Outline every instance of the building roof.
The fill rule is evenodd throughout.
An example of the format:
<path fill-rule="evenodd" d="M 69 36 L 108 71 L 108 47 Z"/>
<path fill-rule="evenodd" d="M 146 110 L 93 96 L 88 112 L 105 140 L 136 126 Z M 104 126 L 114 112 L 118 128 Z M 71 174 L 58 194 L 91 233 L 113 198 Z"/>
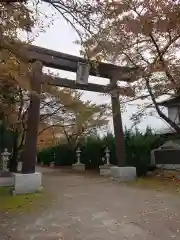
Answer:
<path fill-rule="evenodd" d="M 159 105 L 167 107 L 172 106 L 176 106 L 180 105 L 180 96 L 175 96 L 177 97 L 173 97 L 169 99 L 163 101 L 157 104 Z"/>

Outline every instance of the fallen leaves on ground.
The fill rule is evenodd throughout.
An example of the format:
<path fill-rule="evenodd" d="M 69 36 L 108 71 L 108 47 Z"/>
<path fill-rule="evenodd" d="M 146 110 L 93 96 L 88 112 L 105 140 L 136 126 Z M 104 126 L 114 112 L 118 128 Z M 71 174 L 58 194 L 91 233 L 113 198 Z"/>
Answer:
<path fill-rule="evenodd" d="M 164 176 L 146 176 L 148 177 L 139 178 L 134 181 L 126 183 L 127 185 L 134 186 L 147 189 L 152 189 L 158 191 L 167 191 L 176 193 L 180 193 L 180 181 L 174 178 L 167 178 Z"/>

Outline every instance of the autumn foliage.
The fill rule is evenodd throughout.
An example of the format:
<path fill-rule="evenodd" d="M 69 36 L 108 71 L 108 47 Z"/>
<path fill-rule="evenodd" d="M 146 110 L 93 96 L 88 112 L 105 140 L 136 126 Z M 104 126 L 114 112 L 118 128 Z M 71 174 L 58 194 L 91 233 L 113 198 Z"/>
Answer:
<path fill-rule="evenodd" d="M 31 90 L 30 83 L 31 64 L 27 61 L 25 52 L 24 52 L 26 45 L 32 42 L 36 36 L 34 33 L 34 28 L 39 28 L 39 32 L 43 30 L 43 25 L 39 18 L 41 14 L 38 10 L 38 1 L 26 2 L 13 2 L 9 3 L 1 2 L 0 7 L 1 11 L 0 16 L 0 35 L 1 39 L 0 46 L 0 117 L 1 123 L 5 123 L 6 127 L 14 132 L 13 139 L 13 154 L 12 159 L 16 163 L 24 149 L 24 145 L 27 131 L 28 109 L 30 101 Z M 89 101 L 85 102 L 80 99 L 82 95 L 77 91 L 50 86 L 46 84 L 42 84 L 42 92 L 38 96 L 40 99 L 40 116 L 38 138 L 38 147 L 43 148 L 51 145 L 58 141 L 62 134 L 71 148 L 75 147 L 79 139 L 83 134 L 87 134 L 94 128 L 100 129 L 106 126 L 108 122 L 107 119 L 109 112 L 106 105 L 99 105 L 93 104 Z M 23 40 L 22 39 L 21 34 L 27 34 L 28 38 Z"/>
<path fill-rule="evenodd" d="M 135 66 L 140 68 L 139 80 L 133 84 L 136 94 L 134 99 L 147 100 L 140 103 L 139 110 L 133 117 L 133 121 L 139 123 L 140 119 L 148 112 L 153 113 L 154 109 L 159 116 L 178 132 L 180 132 L 180 128 L 166 116 L 158 104 L 159 100 L 172 96 L 179 95 L 180 91 L 179 71 L 180 59 L 179 55 L 180 37 L 180 1 L 160 1 L 152 0 L 148 1 L 144 0 L 125 0 L 123 1 L 99 1 L 99 10 L 101 13 L 97 21 L 98 31 L 96 28 L 94 36 L 88 36 L 84 43 L 86 47 L 86 52 L 91 56 L 122 65 Z"/>

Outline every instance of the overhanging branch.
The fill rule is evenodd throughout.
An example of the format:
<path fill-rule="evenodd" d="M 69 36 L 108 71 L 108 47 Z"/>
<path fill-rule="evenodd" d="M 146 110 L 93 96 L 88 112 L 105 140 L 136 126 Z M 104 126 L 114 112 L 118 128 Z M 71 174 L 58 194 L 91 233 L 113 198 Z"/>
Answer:
<path fill-rule="evenodd" d="M 176 124 L 161 111 L 157 102 L 156 101 L 155 97 L 153 93 L 150 85 L 149 79 L 147 76 L 145 79 L 147 88 L 150 95 L 153 103 L 157 112 L 159 116 L 163 119 L 178 133 L 180 133 L 180 127 Z"/>

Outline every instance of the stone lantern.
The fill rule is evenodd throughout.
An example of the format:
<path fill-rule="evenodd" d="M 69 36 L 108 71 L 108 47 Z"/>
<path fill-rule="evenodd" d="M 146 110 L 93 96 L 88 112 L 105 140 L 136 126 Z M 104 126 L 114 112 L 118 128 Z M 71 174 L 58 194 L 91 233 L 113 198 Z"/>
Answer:
<path fill-rule="evenodd" d="M 77 164 L 78 165 L 82 163 L 80 161 L 81 151 L 79 147 L 76 151 L 77 161 L 76 165 Z"/>
<path fill-rule="evenodd" d="M 104 164 L 105 165 L 100 165 L 99 167 L 100 171 L 100 175 L 106 176 L 110 176 L 110 168 L 112 165 L 110 163 L 110 151 L 108 147 L 106 147 L 104 152 L 105 156 L 105 159 L 103 156 L 102 161 Z"/>
<path fill-rule="evenodd" d="M 77 162 L 76 163 L 72 165 L 72 169 L 74 169 L 80 171 L 85 171 L 85 164 L 81 163 L 80 158 L 81 160 L 81 150 L 79 147 L 76 151 Z"/>
<path fill-rule="evenodd" d="M 106 165 L 110 165 L 110 151 L 108 147 L 106 147 L 105 151 L 106 161 Z"/>
<path fill-rule="evenodd" d="M 10 170 L 8 168 L 9 158 L 11 154 L 12 153 L 9 153 L 7 148 L 5 148 L 3 153 L 1 155 L 2 159 L 1 164 L 1 168 L 2 172 L 7 172 Z"/>
<path fill-rule="evenodd" d="M 50 167 L 53 168 L 54 168 L 55 164 L 56 154 L 57 153 L 53 152 L 53 156 L 51 157 L 53 157 L 53 161 L 51 162 L 50 163 Z"/>

